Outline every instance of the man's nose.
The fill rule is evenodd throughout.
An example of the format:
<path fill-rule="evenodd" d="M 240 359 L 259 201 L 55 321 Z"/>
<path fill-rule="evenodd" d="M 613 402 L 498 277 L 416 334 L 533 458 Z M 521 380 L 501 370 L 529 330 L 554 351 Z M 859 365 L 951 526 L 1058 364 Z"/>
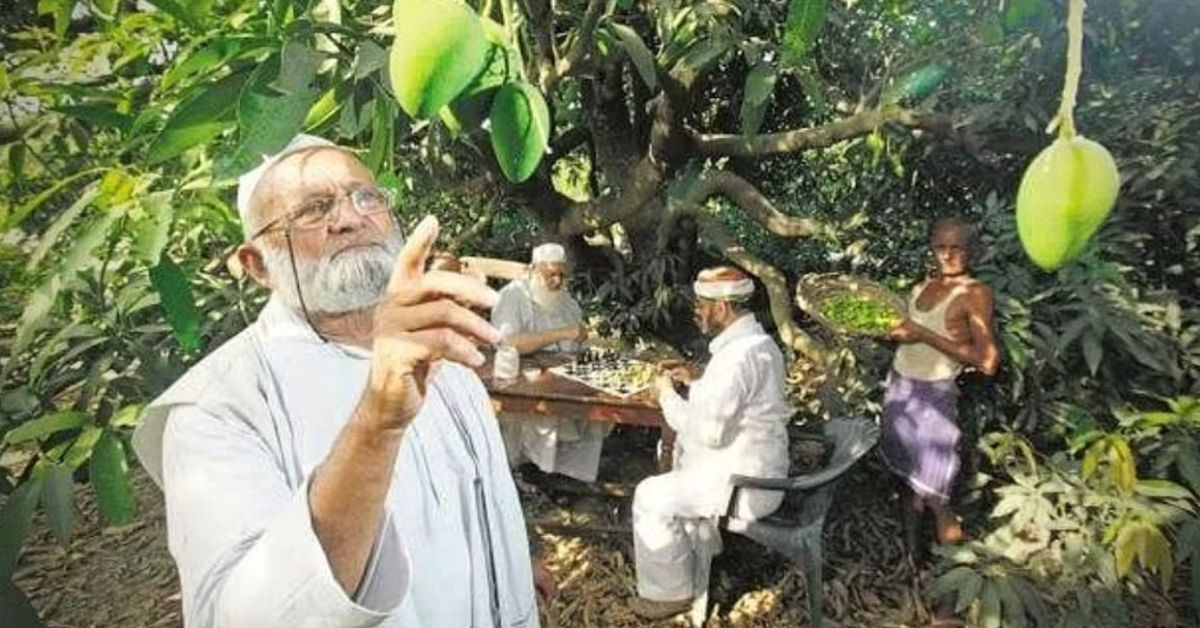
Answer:
<path fill-rule="evenodd" d="M 356 230 L 365 227 L 366 217 L 359 213 L 349 198 L 342 197 L 332 211 L 329 228 L 330 232 L 339 233 Z"/>

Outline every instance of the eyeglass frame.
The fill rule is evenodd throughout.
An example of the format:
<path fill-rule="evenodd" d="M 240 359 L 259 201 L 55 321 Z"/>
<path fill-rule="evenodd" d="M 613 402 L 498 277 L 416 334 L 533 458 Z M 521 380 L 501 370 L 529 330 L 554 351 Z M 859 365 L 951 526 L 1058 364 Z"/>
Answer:
<path fill-rule="evenodd" d="M 334 204 L 323 214 L 324 226 L 328 226 L 340 208 L 342 202 L 348 198 L 356 214 L 363 217 L 384 213 L 392 213 L 395 207 L 395 194 L 390 190 L 374 185 L 359 185 L 332 197 Z M 279 228 L 282 223 L 287 223 L 284 227 L 289 236 L 292 231 L 316 229 L 323 225 L 314 225 L 307 227 L 298 227 L 292 223 L 297 217 L 310 210 L 310 204 L 315 201 L 310 200 L 305 202 L 299 207 L 282 216 L 277 217 L 255 231 L 246 241 L 252 241 Z M 363 212 L 354 198 L 355 194 L 365 191 L 375 192 L 384 200 L 385 208 L 380 210 L 369 212 Z"/>

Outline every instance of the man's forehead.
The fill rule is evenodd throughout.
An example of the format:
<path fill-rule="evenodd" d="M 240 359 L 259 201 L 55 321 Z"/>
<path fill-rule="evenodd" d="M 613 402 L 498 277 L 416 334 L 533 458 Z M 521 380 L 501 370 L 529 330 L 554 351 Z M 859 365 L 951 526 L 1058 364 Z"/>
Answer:
<path fill-rule="evenodd" d="M 373 180 L 370 171 L 352 154 L 340 148 L 328 147 L 320 147 L 286 156 L 273 166 L 264 177 L 259 187 L 292 188 L 321 187 L 345 181 Z"/>
<path fill-rule="evenodd" d="M 970 230 L 966 225 L 958 224 L 942 225 L 934 232 L 932 240 L 936 243 L 952 243 L 965 244 L 969 242 L 970 238 Z"/>
<path fill-rule="evenodd" d="M 315 190 L 324 190 L 355 182 L 369 183 L 373 181 L 370 171 L 352 154 L 337 147 L 320 147 L 299 151 L 285 157 L 273 165 L 264 175 L 258 184 L 251 198 L 251 207 L 258 211 L 260 220 L 269 220 L 284 209 L 288 201 Z"/>

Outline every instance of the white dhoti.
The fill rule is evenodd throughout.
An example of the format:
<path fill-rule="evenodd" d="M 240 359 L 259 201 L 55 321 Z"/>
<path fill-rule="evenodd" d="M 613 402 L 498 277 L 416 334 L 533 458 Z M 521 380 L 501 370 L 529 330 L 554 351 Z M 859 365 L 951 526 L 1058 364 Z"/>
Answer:
<path fill-rule="evenodd" d="M 704 593 L 698 588 L 706 586 L 708 561 L 722 550 L 717 519 L 726 514 L 732 489 L 727 481 L 703 471 L 676 470 L 641 481 L 636 488 L 633 503 L 634 544 L 638 595 L 653 601 L 674 601 L 690 599 Z M 734 515 L 740 518 L 753 519 L 768 515 L 780 506 L 781 496 L 778 492 L 742 491 Z"/>
<path fill-rule="evenodd" d="M 514 465 L 526 460 L 533 462 L 542 472 L 562 474 L 584 482 L 594 482 L 597 476 L 599 461 L 605 436 L 611 431 L 611 424 L 593 422 L 582 419 L 568 418 L 564 419 L 521 416 L 502 421 L 502 431 L 510 463 Z"/>

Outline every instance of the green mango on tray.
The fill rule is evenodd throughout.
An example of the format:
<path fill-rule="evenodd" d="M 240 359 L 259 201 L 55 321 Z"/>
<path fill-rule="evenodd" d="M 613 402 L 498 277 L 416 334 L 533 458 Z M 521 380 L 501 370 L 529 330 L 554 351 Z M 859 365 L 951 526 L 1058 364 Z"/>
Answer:
<path fill-rule="evenodd" d="M 820 324 L 839 334 L 883 337 L 904 319 L 906 310 L 904 301 L 884 285 L 861 277 L 838 273 L 808 274 L 797 284 L 796 303 Z"/>

